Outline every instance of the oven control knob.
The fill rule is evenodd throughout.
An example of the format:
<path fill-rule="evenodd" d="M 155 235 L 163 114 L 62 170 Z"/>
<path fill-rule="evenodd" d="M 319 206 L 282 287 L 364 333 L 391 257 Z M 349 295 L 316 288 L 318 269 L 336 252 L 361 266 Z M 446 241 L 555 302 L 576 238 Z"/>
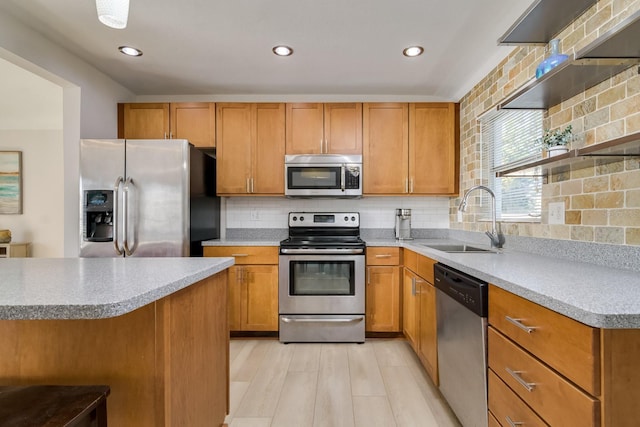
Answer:
<path fill-rule="evenodd" d="M 355 216 L 352 216 L 351 219 L 351 221 L 355 222 L 356 218 L 355 220 Z"/>
<path fill-rule="evenodd" d="M 304 221 L 304 217 L 302 215 L 300 218 L 300 221 Z"/>
<path fill-rule="evenodd" d="M 345 223 L 346 222 L 349 220 L 348 216 L 345 216 L 344 219 Z"/>
<path fill-rule="evenodd" d="M 298 218 L 295 216 L 293 216 L 292 219 L 293 221 L 297 221 Z"/>

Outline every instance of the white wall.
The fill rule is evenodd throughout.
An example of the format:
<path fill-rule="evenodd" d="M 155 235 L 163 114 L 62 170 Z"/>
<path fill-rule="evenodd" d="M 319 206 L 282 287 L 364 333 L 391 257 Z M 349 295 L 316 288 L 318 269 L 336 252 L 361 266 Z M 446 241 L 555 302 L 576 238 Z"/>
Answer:
<path fill-rule="evenodd" d="M 225 199 L 226 212 L 223 212 L 226 228 L 287 228 L 288 213 L 292 211 L 307 211 L 311 212 L 332 211 L 353 211 L 361 213 L 361 228 L 395 228 L 395 208 L 412 208 L 412 228 L 449 228 L 449 197 L 365 197 L 361 199 L 289 199 L 282 197 L 234 197 Z"/>
<path fill-rule="evenodd" d="M 49 182 L 50 188 L 61 188 L 63 193 L 57 196 L 63 200 L 63 222 L 57 225 L 63 229 L 63 256 L 77 256 L 78 251 L 79 209 L 78 183 L 79 165 L 79 139 L 84 138 L 115 138 L 117 134 L 117 103 L 135 101 L 134 94 L 70 52 L 46 39 L 36 31 L 21 23 L 19 19 L 0 11 L 0 57 L 58 85 L 62 88 L 63 129 L 62 134 L 63 148 L 62 165 L 64 173 L 63 179 L 53 176 Z M 13 83 L 4 79 L 7 84 Z M 4 78 L 0 74 L 0 82 Z M 11 99 L 3 101 L 11 103 Z"/>

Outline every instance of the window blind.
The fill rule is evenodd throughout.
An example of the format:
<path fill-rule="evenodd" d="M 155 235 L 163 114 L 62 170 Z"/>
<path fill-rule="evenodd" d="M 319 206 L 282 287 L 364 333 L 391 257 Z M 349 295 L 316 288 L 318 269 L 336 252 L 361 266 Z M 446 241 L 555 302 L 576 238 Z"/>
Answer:
<path fill-rule="evenodd" d="M 488 185 L 495 192 L 497 217 L 502 220 L 539 218 L 541 213 L 541 200 L 542 178 L 534 172 L 527 175 L 520 173 L 516 176 L 496 178 L 496 173 L 519 165 L 540 159 L 542 154 L 540 139 L 543 132 L 543 110 L 500 110 L 484 116 L 480 118 L 480 124 L 482 155 L 482 174 Z M 489 202 L 487 195 L 483 195 L 482 205 L 483 211 L 488 214 Z"/>

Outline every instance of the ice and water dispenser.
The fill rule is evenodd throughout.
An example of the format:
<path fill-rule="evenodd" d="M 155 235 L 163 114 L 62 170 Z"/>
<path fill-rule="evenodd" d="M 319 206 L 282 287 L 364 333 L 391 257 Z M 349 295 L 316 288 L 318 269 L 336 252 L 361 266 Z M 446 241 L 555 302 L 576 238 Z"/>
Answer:
<path fill-rule="evenodd" d="M 84 199 L 83 220 L 84 228 L 83 237 L 85 241 L 94 242 L 106 242 L 113 241 L 113 190 L 88 190 L 84 192 Z"/>

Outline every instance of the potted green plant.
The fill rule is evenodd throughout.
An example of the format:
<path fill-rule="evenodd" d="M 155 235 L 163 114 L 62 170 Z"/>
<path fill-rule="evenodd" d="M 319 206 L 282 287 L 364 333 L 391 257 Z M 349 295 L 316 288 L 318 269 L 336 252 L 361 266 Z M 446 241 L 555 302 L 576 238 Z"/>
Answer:
<path fill-rule="evenodd" d="M 568 125 L 564 130 L 557 129 L 553 130 L 546 129 L 541 139 L 542 148 L 547 152 L 549 157 L 556 156 L 568 152 L 568 145 L 572 138 L 572 126 Z"/>

